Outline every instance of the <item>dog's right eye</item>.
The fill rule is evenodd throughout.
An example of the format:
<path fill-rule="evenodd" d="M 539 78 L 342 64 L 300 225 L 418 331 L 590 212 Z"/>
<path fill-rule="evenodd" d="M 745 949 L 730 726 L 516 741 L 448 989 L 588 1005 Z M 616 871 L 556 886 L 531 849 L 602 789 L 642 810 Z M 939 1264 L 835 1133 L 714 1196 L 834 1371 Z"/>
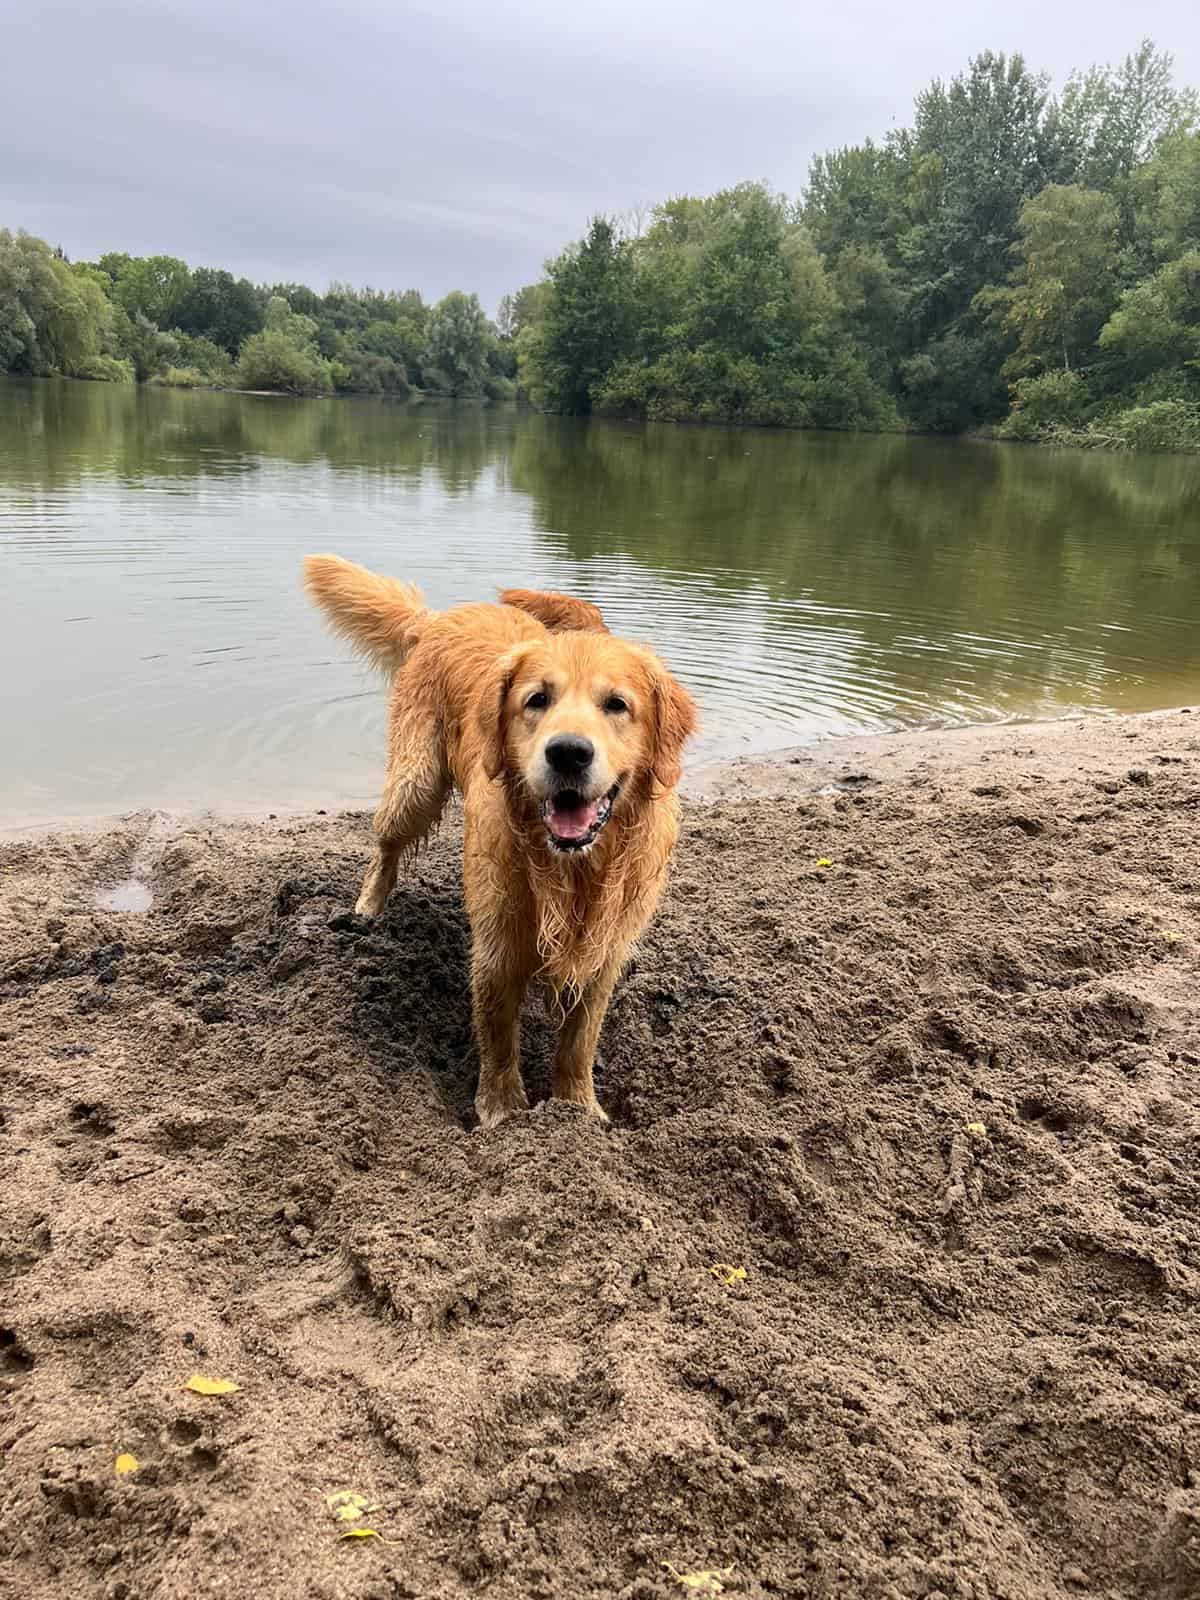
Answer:
<path fill-rule="evenodd" d="M 545 690 L 536 690 L 525 699 L 524 705 L 526 710 L 538 710 L 546 708 L 549 703 L 549 698 Z"/>

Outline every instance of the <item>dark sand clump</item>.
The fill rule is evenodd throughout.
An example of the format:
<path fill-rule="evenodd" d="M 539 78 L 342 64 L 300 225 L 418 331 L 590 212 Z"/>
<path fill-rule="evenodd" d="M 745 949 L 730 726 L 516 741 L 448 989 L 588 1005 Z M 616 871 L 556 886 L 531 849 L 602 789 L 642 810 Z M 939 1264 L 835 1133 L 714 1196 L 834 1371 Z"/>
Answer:
<path fill-rule="evenodd" d="M 490 1135 L 470 1131 L 473 1081 L 456 826 L 412 867 L 379 925 L 349 914 L 369 845 L 365 817 L 243 824 L 132 819 L 107 831 L 0 844 L 0 1595 L 24 1600 L 361 1597 L 649 1597 L 716 1592 L 674 1577 L 721 1569 L 727 1595 L 821 1597 L 1191 1597 L 1200 1593 L 1200 714 L 837 746 L 792 766 L 742 768 L 714 799 L 690 805 L 671 895 L 612 1006 L 597 1079 L 613 1128 L 546 1104 Z M 528 1083 L 544 1095 L 549 1027 L 533 1009 L 525 1027 Z M 193 1372 L 236 1381 L 236 1394 L 206 1399 L 182 1387 Z M 342 1489 L 376 1508 L 339 1525 L 325 1497 Z M 383 1537 L 338 1541 L 354 1525 Z"/>

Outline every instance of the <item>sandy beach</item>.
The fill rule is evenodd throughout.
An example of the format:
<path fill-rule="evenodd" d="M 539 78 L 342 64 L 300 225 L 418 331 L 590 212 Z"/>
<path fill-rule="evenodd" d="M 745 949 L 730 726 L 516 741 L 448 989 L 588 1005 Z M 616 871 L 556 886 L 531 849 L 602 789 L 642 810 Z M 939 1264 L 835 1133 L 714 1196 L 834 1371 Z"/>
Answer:
<path fill-rule="evenodd" d="M 196 1598 L 655 1600 L 682 1593 L 902 1600 L 1184 1599 L 1200 1591 L 1200 711 L 843 741 L 693 773 L 673 886 L 605 1025 L 597 1082 L 611 1128 L 546 1103 L 487 1135 L 476 1130 L 457 822 L 414 863 L 378 924 L 350 914 L 370 839 L 365 814 L 220 820 L 149 815 L 0 842 L 0 1596 L 36 1600 Z M 535 1007 L 525 1024 L 526 1081 L 542 1101 L 550 1033 Z M 212 1396 L 185 1387 L 196 1374 L 238 1386 Z"/>

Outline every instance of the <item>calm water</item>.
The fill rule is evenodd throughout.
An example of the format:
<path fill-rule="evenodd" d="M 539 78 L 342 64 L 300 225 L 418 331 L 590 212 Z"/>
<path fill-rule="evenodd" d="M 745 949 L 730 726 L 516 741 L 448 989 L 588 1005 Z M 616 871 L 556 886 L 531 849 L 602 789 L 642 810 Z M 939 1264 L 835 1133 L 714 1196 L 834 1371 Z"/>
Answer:
<path fill-rule="evenodd" d="M 303 401 L 0 379 L 0 821 L 9 824 L 148 806 L 254 809 L 373 804 L 382 766 L 383 693 L 325 634 L 297 588 L 300 556 L 325 548 L 419 582 L 435 607 L 486 596 L 506 582 L 565 588 L 599 601 L 618 631 L 654 641 L 697 695 L 705 717 L 698 755 L 765 750 L 829 734 L 1182 703 L 1200 697 L 1200 459 L 1131 458 L 927 440 L 640 426 L 549 419 L 508 410 L 403 407 L 365 400 Z"/>

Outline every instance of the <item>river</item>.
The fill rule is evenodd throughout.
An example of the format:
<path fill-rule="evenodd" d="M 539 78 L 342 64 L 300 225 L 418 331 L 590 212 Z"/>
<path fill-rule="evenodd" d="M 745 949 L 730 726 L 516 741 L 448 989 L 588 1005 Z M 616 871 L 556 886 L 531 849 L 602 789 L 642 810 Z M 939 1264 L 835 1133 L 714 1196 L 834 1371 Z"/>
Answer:
<path fill-rule="evenodd" d="M 506 583 L 566 589 L 600 602 L 615 631 L 654 643 L 699 699 L 704 724 L 694 757 L 756 753 L 844 733 L 1159 707 L 1200 699 L 1200 458 L 1120 456 L 950 440 L 660 426 L 544 417 L 510 408 L 396 404 L 368 399 L 305 400 L 9 378 L 0 382 L 0 823 L 13 826 L 149 807 L 261 811 L 373 805 L 383 766 L 384 694 L 325 632 L 298 587 L 301 555 L 327 549 L 420 584 L 434 607 L 489 596 Z"/>

